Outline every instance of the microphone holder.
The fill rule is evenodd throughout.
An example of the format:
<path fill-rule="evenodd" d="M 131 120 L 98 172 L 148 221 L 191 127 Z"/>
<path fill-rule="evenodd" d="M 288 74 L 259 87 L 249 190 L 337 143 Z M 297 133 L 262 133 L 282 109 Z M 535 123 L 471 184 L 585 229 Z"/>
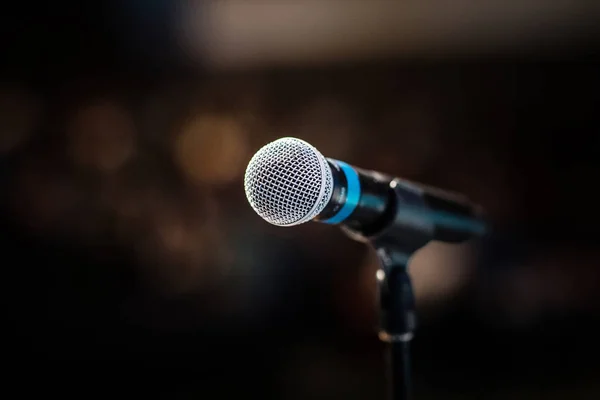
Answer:
<path fill-rule="evenodd" d="M 349 236 L 357 240 L 368 243 L 375 249 L 380 265 L 377 275 L 379 294 L 380 322 L 379 339 L 386 343 L 388 394 L 388 400 L 411 400 L 410 345 L 416 326 L 416 317 L 414 295 L 408 269 L 410 259 L 415 252 L 434 239 L 435 229 L 434 223 L 426 223 L 412 211 L 421 209 L 426 206 L 422 191 L 412 184 L 395 178 L 389 185 L 395 196 L 394 221 L 378 232 L 372 235 L 363 235 L 347 227 L 343 228 Z"/>

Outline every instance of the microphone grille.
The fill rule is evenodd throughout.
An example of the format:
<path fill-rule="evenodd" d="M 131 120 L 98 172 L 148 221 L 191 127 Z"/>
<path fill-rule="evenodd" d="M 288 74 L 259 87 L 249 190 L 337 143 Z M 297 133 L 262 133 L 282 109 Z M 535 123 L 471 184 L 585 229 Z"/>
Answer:
<path fill-rule="evenodd" d="M 311 145 L 299 139 L 287 137 L 279 139 L 264 146 L 252 157 L 246 170 L 244 182 L 246 196 L 250 204 L 257 214 L 271 224 L 281 226 L 291 226 L 301 224 L 314 218 L 324 209 L 331 197 L 333 190 L 333 179 L 330 167 L 323 155 Z"/>

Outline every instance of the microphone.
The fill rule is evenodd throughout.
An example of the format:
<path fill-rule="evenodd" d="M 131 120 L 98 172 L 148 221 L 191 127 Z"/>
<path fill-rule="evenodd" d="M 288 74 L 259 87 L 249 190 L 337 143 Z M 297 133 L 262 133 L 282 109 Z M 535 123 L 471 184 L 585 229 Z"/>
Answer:
<path fill-rule="evenodd" d="M 392 231 L 397 240 L 414 241 L 416 234 L 420 241 L 437 240 L 456 243 L 484 234 L 486 229 L 480 209 L 465 197 L 377 172 L 358 168 L 341 161 L 325 157 L 309 143 L 296 138 L 284 137 L 262 147 L 251 159 L 246 170 L 244 181 L 245 192 L 250 205 L 258 215 L 271 224 L 279 226 L 294 226 L 310 221 L 342 226 L 346 231 L 363 239 L 373 238 Z"/>
<path fill-rule="evenodd" d="M 341 226 L 352 238 L 371 243 L 376 250 L 382 267 L 376 272 L 379 289 L 380 323 L 379 338 L 388 344 L 388 364 L 389 398 L 396 400 L 410 399 L 409 345 L 416 327 L 414 295 L 407 267 L 413 254 L 431 240 L 437 240 L 456 243 L 484 234 L 486 230 L 479 208 L 468 201 L 465 197 L 376 172 L 357 168 L 341 161 L 325 157 L 307 142 L 295 138 L 285 137 L 265 145 L 250 160 L 244 178 L 245 193 L 254 211 L 269 223 L 280 226 L 293 226 L 312 221 Z"/>

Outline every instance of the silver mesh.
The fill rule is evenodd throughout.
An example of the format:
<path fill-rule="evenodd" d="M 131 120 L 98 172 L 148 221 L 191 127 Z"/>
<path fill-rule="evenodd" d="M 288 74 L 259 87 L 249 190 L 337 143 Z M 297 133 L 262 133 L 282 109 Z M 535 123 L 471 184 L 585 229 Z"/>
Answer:
<path fill-rule="evenodd" d="M 244 182 L 246 196 L 250 204 L 257 214 L 270 223 L 279 226 L 289 226 L 301 224 L 314 218 L 324 209 L 331 197 L 333 189 L 333 180 L 331 170 L 325 158 L 313 146 L 299 139 L 287 137 L 279 139 L 264 146 L 252 157 L 246 170 Z"/>

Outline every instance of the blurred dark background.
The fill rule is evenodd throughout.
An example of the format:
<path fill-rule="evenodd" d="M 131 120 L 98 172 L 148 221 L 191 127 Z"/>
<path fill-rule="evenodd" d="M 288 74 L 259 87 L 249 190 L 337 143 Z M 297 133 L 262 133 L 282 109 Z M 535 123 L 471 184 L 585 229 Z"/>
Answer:
<path fill-rule="evenodd" d="M 271 227 L 251 211 L 243 192 L 243 170 L 255 150 L 280 136 L 296 136 L 311 142 L 327 156 L 465 194 L 486 208 L 496 228 L 488 238 L 458 246 L 433 243 L 418 254 L 411 267 L 421 320 L 413 352 L 415 399 L 600 399 L 599 307 L 600 273 L 598 172 L 600 168 L 599 93 L 600 15 L 594 1 L 451 2 L 447 1 L 200 1 L 132 0 L 96 2 L 12 2 L 0 11 L 0 255 L 2 292 L 4 389 L 50 394 L 87 396 L 99 393 L 170 399 L 255 397 L 285 399 L 378 399 L 384 396 L 383 349 L 376 336 L 375 260 L 371 252 L 334 228 L 311 223 L 293 229 Z"/>

